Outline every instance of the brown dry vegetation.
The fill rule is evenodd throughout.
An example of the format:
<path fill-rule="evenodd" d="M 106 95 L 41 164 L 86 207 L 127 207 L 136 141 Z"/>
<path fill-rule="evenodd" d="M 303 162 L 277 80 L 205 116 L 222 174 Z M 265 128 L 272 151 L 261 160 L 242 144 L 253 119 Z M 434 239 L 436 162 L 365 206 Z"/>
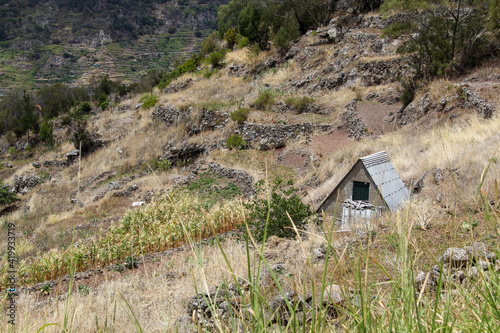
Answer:
<path fill-rule="evenodd" d="M 409 230 L 409 242 L 416 259 L 414 269 L 428 269 L 447 247 L 468 245 L 472 240 L 481 240 L 493 246 L 480 203 L 479 190 L 490 200 L 495 199 L 495 183 L 500 177 L 497 159 L 500 139 L 500 117 L 496 114 L 490 119 L 481 119 L 471 111 L 456 109 L 453 121 L 446 115 L 431 113 L 419 121 L 401 128 L 391 128 L 357 142 L 348 138 L 345 129 L 324 133 L 314 133 L 309 139 L 301 138 L 279 151 L 214 149 L 205 158 L 227 167 L 246 171 L 256 180 L 280 176 L 295 181 L 306 201 L 316 208 L 359 158 L 385 149 L 402 179 L 409 185 L 427 171 L 424 189 L 398 213 L 386 213 L 376 220 L 373 227 L 375 236 L 366 247 L 368 240 L 359 240 L 355 234 L 337 232 L 334 237 L 335 259 L 329 262 L 327 280 L 348 289 L 357 285 L 356 268 L 360 266 L 358 254 L 366 250 L 374 258 L 362 269 L 370 282 L 384 283 L 387 279 L 378 262 L 392 275 L 399 270 L 393 238 L 403 222 Z M 22 208 L 3 217 L 4 221 L 17 221 L 17 251 L 21 259 L 39 256 L 54 249 L 65 250 L 73 241 L 84 240 L 120 221 L 132 202 L 142 200 L 146 191 L 158 191 L 175 186 L 176 177 L 188 174 L 189 168 L 174 166 L 169 170 L 152 173 L 148 165 L 163 154 L 164 146 L 169 142 L 217 143 L 233 134 L 237 124 L 230 120 L 224 129 L 188 137 L 185 124 L 168 127 L 161 121 L 151 119 L 151 110 L 136 109 L 140 95 L 120 103 L 131 108 L 122 114 L 115 110 L 94 115 L 89 122 L 90 128 L 96 127 L 107 145 L 65 169 L 50 169 L 51 180 L 20 196 L 20 207 L 28 206 L 29 210 L 22 212 Z M 156 257 L 136 270 L 110 271 L 88 280 L 76 281 L 73 291 L 84 284 L 90 291 L 89 296 L 76 291 L 67 302 L 56 297 L 66 293 L 68 285 L 63 283 L 48 296 L 41 296 L 39 290 L 21 295 L 18 304 L 19 331 L 36 331 L 46 323 L 61 323 L 68 312 L 74 318 L 72 332 L 98 332 L 114 315 L 115 304 L 117 309 L 113 327 L 116 332 L 132 331 L 124 300 L 130 304 L 145 332 L 166 331 L 184 311 L 188 299 L 197 292 L 204 291 L 232 278 L 220 250 L 212 243 L 195 249 L 174 251 Z M 188 73 L 177 80 L 193 79 L 193 84 L 185 90 L 170 94 L 159 94 L 159 105 L 193 106 L 195 116 L 205 106 L 218 104 L 218 111 L 230 113 L 240 107 L 253 104 L 266 84 L 280 91 L 276 101 L 282 101 L 291 96 L 307 96 L 307 91 L 289 88 L 288 82 L 299 80 L 312 72 L 304 69 L 306 63 L 329 63 L 337 46 L 323 47 L 302 64 L 293 59 L 285 66 L 259 74 L 257 79 L 232 76 L 224 69 L 210 78 Z M 325 230 L 311 226 L 304 240 L 272 240 L 266 246 L 264 257 L 272 264 L 284 261 L 288 273 L 279 279 L 286 290 L 310 290 L 311 281 L 320 281 L 324 262 L 312 264 L 308 261 L 313 250 L 324 242 Z M 371 102 L 363 99 L 370 93 L 396 92 L 399 84 L 365 87 L 358 85 L 314 93 L 315 104 L 333 111 L 328 115 L 300 114 L 252 110 L 249 122 L 275 124 L 282 119 L 288 124 L 308 122 L 342 125 L 345 105 L 357 97 L 369 115 Z M 488 79 L 493 75 L 499 75 L 498 62 L 491 61 L 466 76 L 477 93 L 498 107 L 500 102 L 498 81 Z M 223 249 L 237 277 L 248 277 L 244 244 L 231 236 L 223 242 Z M 433 103 L 455 94 L 455 84 L 465 78 L 432 81 L 417 92 L 417 99 L 428 92 Z M 6 154 L 3 159 L 14 164 L 13 169 L 0 170 L 4 182 L 12 184 L 14 175 L 39 173 L 31 164 L 35 157 L 20 156 L 14 160 Z M 246 49 L 228 53 L 225 61 L 253 67 L 269 58 L 269 53 L 254 54 Z M 115 197 L 110 191 L 99 200 L 94 199 L 113 179 L 140 186 L 132 197 Z M 47 153 L 37 147 L 32 154 L 41 160 L 60 159 L 72 146 L 67 140 Z M 287 154 L 311 159 L 311 163 L 301 167 L 296 161 L 278 163 L 278 157 Z M 267 298 L 277 294 L 277 287 L 268 279 L 261 289 Z M 469 232 L 460 226 L 464 220 L 481 220 L 477 228 Z M 362 57 L 359 61 L 391 60 L 395 55 Z M 307 46 L 317 38 L 312 35 L 299 40 L 300 45 Z M 439 169 L 443 180 L 434 181 L 432 169 Z M 5 239 L 0 239 L 0 251 L 5 251 L 7 245 Z M 75 192 L 80 204 L 73 204 L 70 199 Z M 59 327 L 48 327 L 45 332 L 61 331 Z M 106 172 L 111 172 L 108 178 L 95 178 Z M 320 186 L 310 185 L 314 175 Z M 252 250 L 249 256 L 253 259 L 259 256 Z M 62 129 L 57 137 L 59 142 L 63 136 Z M 0 328 L 7 329 L 3 320 Z"/>

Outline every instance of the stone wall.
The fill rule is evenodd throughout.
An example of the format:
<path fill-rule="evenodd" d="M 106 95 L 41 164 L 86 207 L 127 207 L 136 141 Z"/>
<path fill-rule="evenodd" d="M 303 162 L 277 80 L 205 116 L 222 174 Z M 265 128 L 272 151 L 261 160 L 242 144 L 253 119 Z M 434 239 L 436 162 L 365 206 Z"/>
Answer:
<path fill-rule="evenodd" d="M 237 134 L 241 135 L 245 141 L 247 141 L 250 145 L 254 145 L 258 144 L 262 150 L 278 148 L 284 147 L 289 140 L 296 140 L 303 135 L 308 135 L 316 131 L 329 131 L 337 127 L 335 126 L 323 124 L 317 125 L 310 123 L 287 125 L 265 125 L 245 123 L 246 124 L 239 125 L 235 132 Z"/>

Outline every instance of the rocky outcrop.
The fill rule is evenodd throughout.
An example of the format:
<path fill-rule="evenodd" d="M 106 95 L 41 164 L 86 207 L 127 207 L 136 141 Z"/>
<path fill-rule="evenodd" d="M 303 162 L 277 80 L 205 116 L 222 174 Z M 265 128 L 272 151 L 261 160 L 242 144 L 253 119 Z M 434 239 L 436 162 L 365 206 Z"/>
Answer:
<path fill-rule="evenodd" d="M 457 97 L 462 106 L 466 108 L 471 108 L 475 110 L 478 114 L 484 118 L 491 118 L 492 114 L 494 113 L 495 109 L 492 105 L 487 102 L 468 87 L 465 85 L 461 85 L 457 90 Z"/>
<path fill-rule="evenodd" d="M 317 125 L 309 123 L 286 125 L 265 125 L 245 123 L 246 124 L 239 125 L 235 132 L 237 134 L 241 135 L 249 144 L 258 145 L 261 150 L 266 150 L 280 148 L 285 146 L 287 141 L 297 139 L 302 135 L 307 135 L 312 133 L 315 131 L 328 131 L 337 128 L 331 125 Z"/>
<path fill-rule="evenodd" d="M 128 197 L 133 195 L 139 188 L 137 185 L 133 184 L 134 185 L 130 185 L 126 190 L 120 191 L 113 193 L 113 196 L 116 197 Z"/>
<path fill-rule="evenodd" d="M 46 167 L 67 167 L 68 165 L 68 160 L 46 160 L 44 161 L 43 162 L 43 166 Z"/>
<path fill-rule="evenodd" d="M 277 66 L 278 65 L 278 61 L 275 59 L 270 59 L 266 61 L 257 65 L 248 73 L 257 74 L 265 70 L 273 68 Z"/>
<path fill-rule="evenodd" d="M 251 305 L 245 302 L 241 295 L 248 287 L 248 283 L 238 278 L 238 283 L 224 284 L 213 289 L 207 293 L 199 293 L 188 301 L 185 315 L 181 316 L 175 325 L 182 330 L 191 324 L 207 330 L 216 329 L 216 323 L 230 324 L 231 319 L 252 322 L 254 312 Z M 277 294 L 269 301 L 268 306 L 260 309 L 265 325 L 277 324 L 285 327 L 294 316 L 301 325 L 312 320 L 312 311 L 325 310 L 330 318 L 336 318 L 345 303 L 344 294 L 338 285 L 332 284 L 327 286 L 313 298 L 313 294 L 302 295 L 293 291 L 287 291 Z M 322 299 L 322 304 L 318 301 Z"/>
<path fill-rule="evenodd" d="M 398 76 L 403 76 L 408 73 L 410 69 L 406 58 L 397 58 L 393 59 L 376 61 L 365 63 L 360 64 L 359 69 L 361 76 L 361 81 L 362 85 L 367 86 L 381 85 L 396 81 Z"/>
<path fill-rule="evenodd" d="M 340 88 L 346 81 L 347 80 L 347 76 L 343 71 L 338 74 L 339 75 L 334 76 L 330 76 L 320 80 L 317 85 L 313 86 L 310 90 L 310 94 L 311 93 L 315 91 L 328 90 L 332 90 L 336 88 Z"/>
<path fill-rule="evenodd" d="M 14 175 L 14 182 L 13 191 L 17 193 L 26 193 L 33 188 L 37 186 L 40 182 L 40 178 L 36 176 L 32 175 L 25 175 L 21 177 L 17 175 Z"/>
<path fill-rule="evenodd" d="M 472 245 L 461 248 L 454 247 L 448 248 L 438 260 L 438 264 L 433 266 L 429 272 L 420 271 L 416 274 L 415 281 L 417 289 L 436 290 L 439 283 L 443 286 L 450 284 L 460 284 L 466 287 L 471 285 L 481 275 L 482 275 L 487 278 L 490 271 L 500 271 L 500 266 L 496 263 L 496 257 L 495 253 L 491 252 L 486 244 L 479 242 L 474 242 Z"/>
<path fill-rule="evenodd" d="M 229 71 L 229 75 L 233 75 L 237 77 L 241 77 L 241 76 L 249 74 L 250 71 L 245 64 L 241 64 L 233 63 L 228 67 Z"/>
<path fill-rule="evenodd" d="M 182 122 L 188 122 L 191 117 L 191 107 L 185 110 L 181 110 L 173 105 L 162 106 L 157 104 L 152 112 L 151 116 L 153 120 L 160 119 L 164 121 L 168 126 L 173 126 L 178 124 Z"/>
<path fill-rule="evenodd" d="M 405 125 L 414 122 L 419 119 L 426 115 L 431 109 L 431 105 L 429 96 L 430 95 L 426 94 L 417 101 L 414 101 L 404 108 L 402 108 L 394 115 L 389 114 L 387 120 L 395 122 L 398 125 Z"/>
<path fill-rule="evenodd" d="M 224 112 L 220 112 L 204 109 L 206 110 L 202 110 L 201 115 L 198 122 L 193 121 L 186 123 L 186 130 L 189 136 L 192 136 L 200 133 L 204 131 L 210 130 L 211 131 L 221 129 L 225 127 L 229 118 L 229 114 Z"/>
<path fill-rule="evenodd" d="M 165 152 L 161 158 L 161 160 L 168 159 L 172 165 L 183 166 L 191 164 L 199 157 L 207 152 L 207 148 L 205 143 L 200 144 L 191 142 L 185 142 L 180 145 L 177 145 L 174 143 L 165 147 Z"/>
<path fill-rule="evenodd" d="M 187 88 L 192 85 L 193 81 L 193 79 L 189 78 L 187 79 L 168 86 L 164 91 L 167 94 L 173 93 Z"/>
<path fill-rule="evenodd" d="M 412 102 L 407 106 L 399 110 L 398 112 L 389 114 L 384 120 L 388 122 L 392 122 L 401 126 L 414 122 L 431 112 L 439 112 L 446 114 L 456 108 L 463 108 L 469 110 L 473 110 L 479 114 L 482 118 L 490 118 L 495 111 L 494 106 L 488 103 L 467 86 L 463 85 L 457 87 L 456 94 L 453 96 L 443 97 L 439 103 L 434 103 L 431 101 L 428 93 L 423 96 L 419 99 Z"/>

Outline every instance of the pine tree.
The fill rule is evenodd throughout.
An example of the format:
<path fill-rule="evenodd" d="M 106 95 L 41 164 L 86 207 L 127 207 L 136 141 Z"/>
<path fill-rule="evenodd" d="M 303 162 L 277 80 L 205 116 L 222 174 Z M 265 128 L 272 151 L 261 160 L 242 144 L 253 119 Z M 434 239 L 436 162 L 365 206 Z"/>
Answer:
<path fill-rule="evenodd" d="M 32 99 L 31 95 L 24 90 L 22 108 L 22 115 L 19 120 L 20 125 L 22 132 L 28 132 L 28 144 L 29 146 L 30 138 L 29 131 L 35 132 L 39 132 L 39 116 L 36 110 L 37 108 Z"/>

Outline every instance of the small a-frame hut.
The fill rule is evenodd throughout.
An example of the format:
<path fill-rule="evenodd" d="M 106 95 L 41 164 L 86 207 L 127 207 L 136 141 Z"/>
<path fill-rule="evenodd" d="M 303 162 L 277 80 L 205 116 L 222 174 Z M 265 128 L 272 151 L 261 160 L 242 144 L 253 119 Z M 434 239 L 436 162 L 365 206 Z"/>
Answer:
<path fill-rule="evenodd" d="M 346 210 L 342 208 L 347 206 L 351 207 L 358 203 L 357 207 L 358 211 L 366 209 L 378 210 L 387 208 L 391 211 L 395 211 L 401 203 L 409 198 L 409 192 L 405 185 L 392 165 L 388 156 L 385 151 L 382 151 L 371 155 L 360 158 L 319 207 L 317 211 L 320 214 L 324 213 L 328 215 L 339 214 L 346 214 Z M 339 207 L 336 209 L 337 202 Z"/>

